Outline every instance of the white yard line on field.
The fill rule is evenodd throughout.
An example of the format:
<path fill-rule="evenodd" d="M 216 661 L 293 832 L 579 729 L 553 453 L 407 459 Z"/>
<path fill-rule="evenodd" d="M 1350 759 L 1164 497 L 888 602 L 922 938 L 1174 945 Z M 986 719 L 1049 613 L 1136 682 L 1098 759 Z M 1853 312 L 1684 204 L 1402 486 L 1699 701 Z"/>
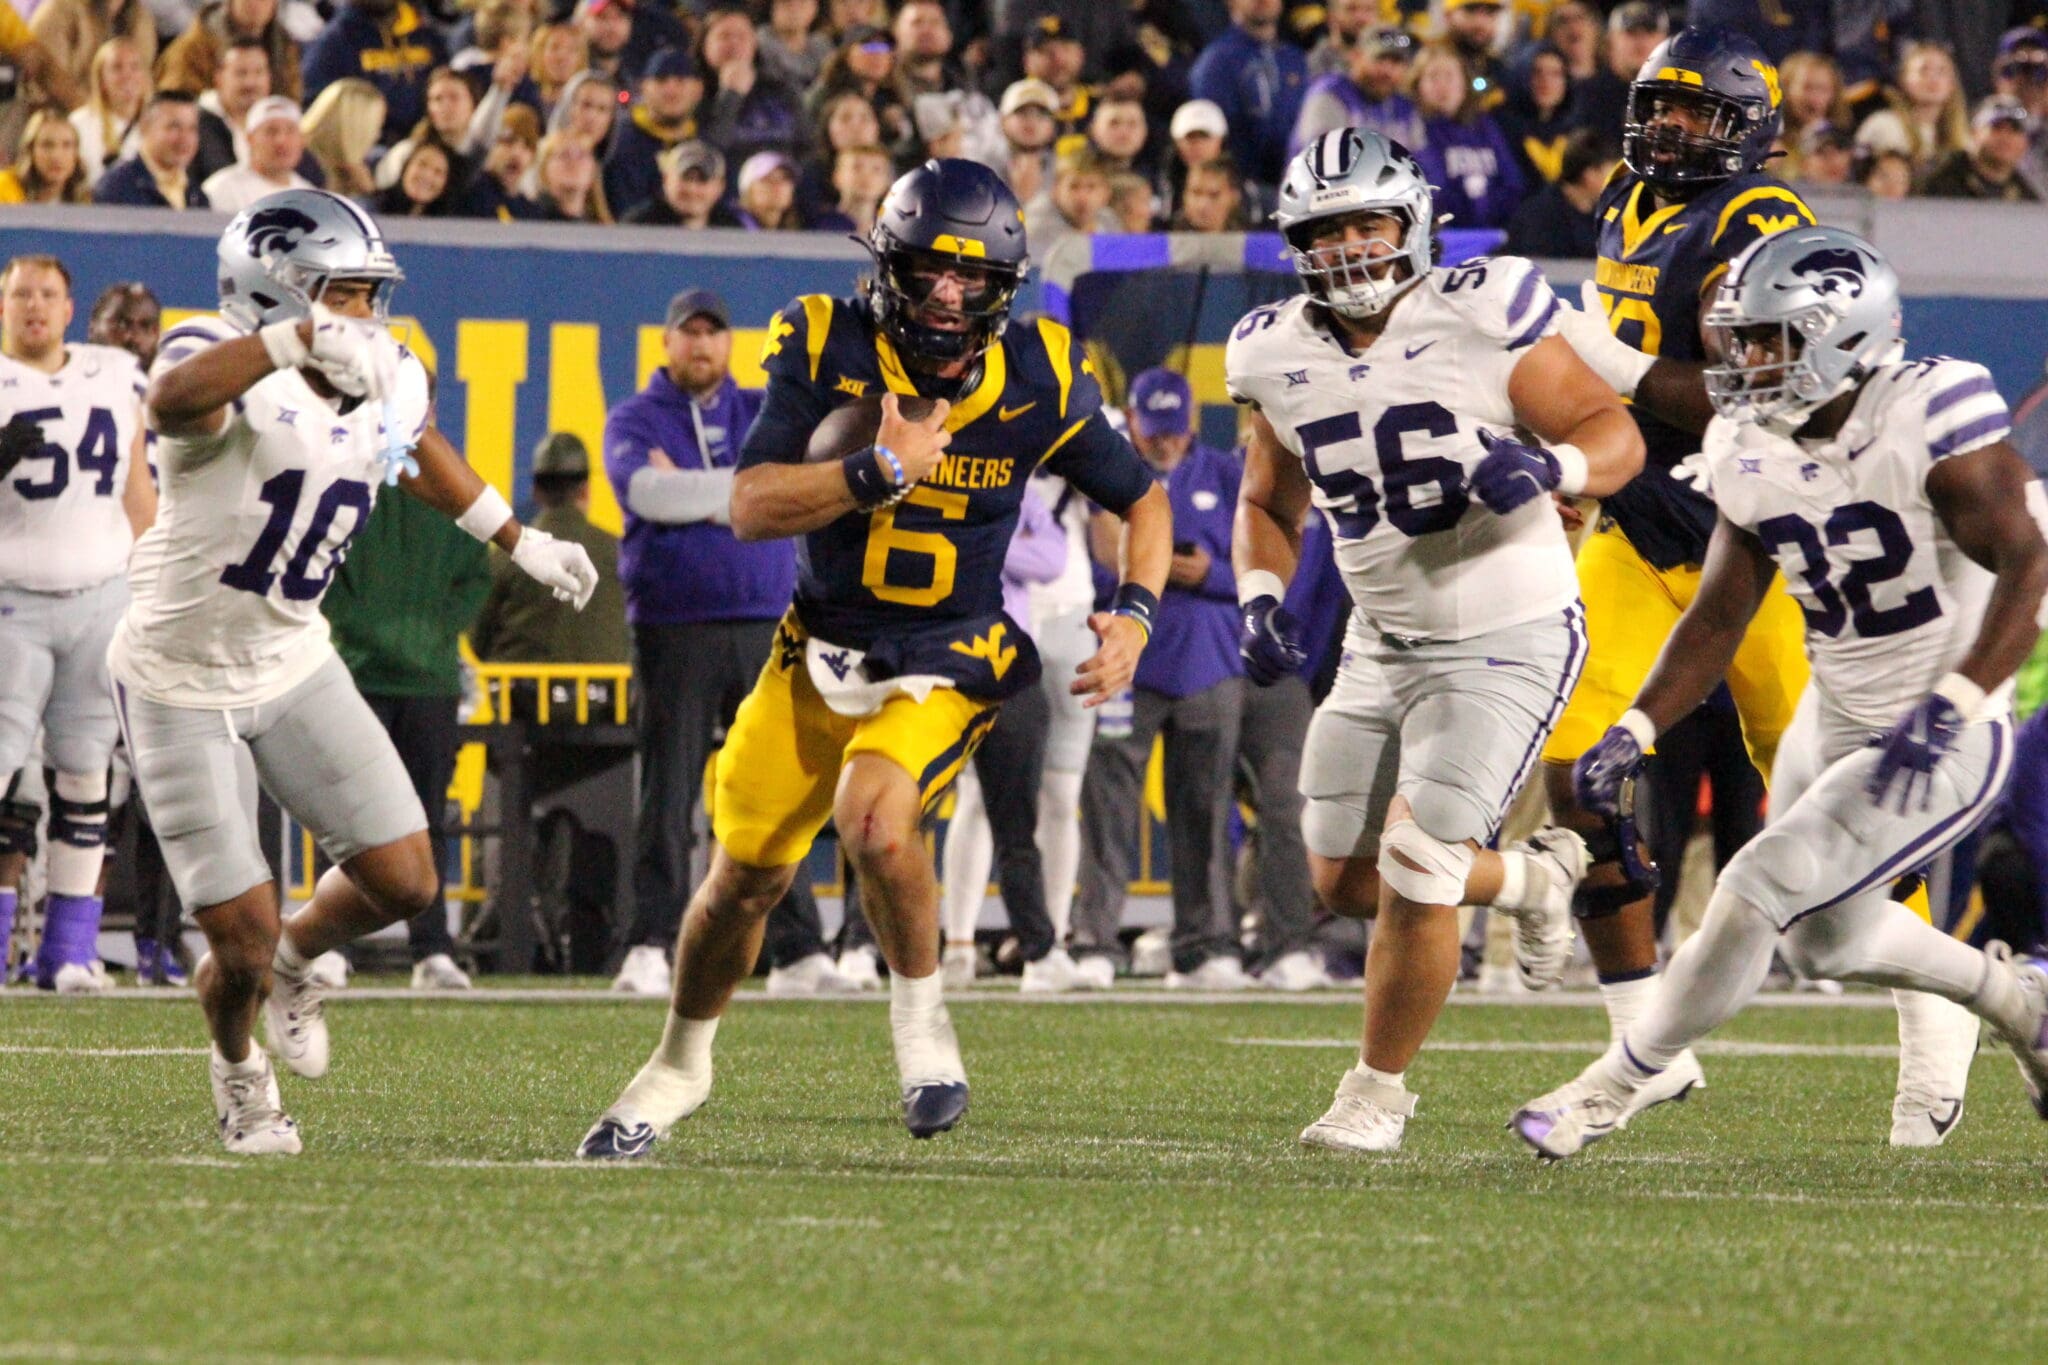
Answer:
<path fill-rule="evenodd" d="M 139 1047 L 127 1048 L 0 1044 L 0 1054 L 63 1055 L 67 1056 L 109 1058 L 168 1057 L 201 1057 L 209 1055 L 207 1049 L 195 1048 Z"/>
<path fill-rule="evenodd" d="M 1897 1060 L 1898 1048 L 1895 1044 L 1804 1044 L 1707 1040 L 1693 1045 L 1698 1052 L 1717 1055 L 1826 1058 L 1845 1057 Z M 1429 1052 L 1600 1054 L 1607 1045 L 1595 1039 L 1580 1041 L 1503 1040 L 1429 1041 L 1423 1047 Z M 1352 1038 L 1232 1038 L 1224 1041 L 1233 1046 L 1357 1050 L 1359 1040 Z"/>

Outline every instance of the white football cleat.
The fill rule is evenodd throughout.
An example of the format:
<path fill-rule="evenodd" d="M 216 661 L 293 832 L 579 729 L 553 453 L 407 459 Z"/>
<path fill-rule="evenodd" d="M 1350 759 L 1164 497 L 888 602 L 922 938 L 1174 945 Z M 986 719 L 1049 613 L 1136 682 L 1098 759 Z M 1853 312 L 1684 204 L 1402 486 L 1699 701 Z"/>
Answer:
<path fill-rule="evenodd" d="M 671 978 L 670 967 L 663 949 L 653 945 L 641 945 L 630 948 L 611 984 L 611 991 L 651 996 L 665 996 L 670 992 Z"/>
<path fill-rule="evenodd" d="M 1631 1120 L 1649 1109 L 1668 1102 L 1683 1102 L 1693 1090 L 1706 1088 L 1703 1069 L 1694 1052 L 1688 1048 L 1679 1054 L 1672 1064 L 1635 1091 L 1625 1106 L 1625 1121 Z"/>
<path fill-rule="evenodd" d="M 349 962 L 345 955 L 338 951 L 330 951 L 317 956 L 310 965 L 309 976 L 324 991 L 331 993 L 346 989 L 351 970 Z"/>
<path fill-rule="evenodd" d="M 1187 972 L 1171 971 L 1167 973 L 1164 984 L 1167 990 L 1202 991 L 1236 991 L 1248 989 L 1254 984 L 1253 979 L 1245 972 L 1239 959 L 1229 954 L 1218 954 L 1207 959 L 1197 967 Z"/>
<path fill-rule="evenodd" d="M 675 1124 L 693 1113 L 707 1101 L 713 1077 L 708 1065 L 701 1074 L 688 1073 L 651 1059 L 581 1140 L 576 1156 L 586 1160 L 628 1160 L 642 1157 Z"/>
<path fill-rule="evenodd" d="M 67 963 L 57 968 L 53 980 L 53 989 L 59 995 L 88 995 L 101 994 L 113 989 L 113 982 L 107 973 L 103 962 L 96 958 L 89 963 Z"/>
<path fill-rule="evenodd" d="M 1075 985 L 1078 990 L 1107 990 L 1113 988 L 1115 980 L 1115 964 L 1109 957 L 1099 954 L 1088 954 L 1076 961 Z"/>
<path fill-rule="evenodd" d="M 979 965 L 979 948 L 974 942 L 949 942 L 944 947 L 941 966 L 942 989 L 947 992 L 958 992 L 970 989 L 977 976 Z"/>
<path fill-rule="evenodd" d="M 1531 994 L 1529 988 L 1523 984 L 1519 973 L 1513 965 L 1482 963 L 1476 983 L 1476 993 L 1486 996 L 1510 996 Z"/>
<path fill-rule="evenodd" d="M 279 1088 L 269 1055 L 251 1040 L 249 1057 L 240 1065 L 227 1063 L 217 1050 L 213 1050 L 209 1069 L 214 1108 L 223 1145 L 230 1153 L 246 1155 L 299 1154 L 302 1149 L 297 1124 L 282 1111 Z"/>
<path fill-rule="evenodd" d="M 2037 958 L 2015 958 L 2008 946 L 1997 941 L 1986 945 L 1986 955 L 1993 960 L 1993 969 L 2012 972 L 2021 998 L 2023 1017 L 2016 1029 L 1994 1026 L 1994 1033 L 2014 1051 L 2030 1099 L 2037 1114 L 2048 1121 L 2048 973 Z"/>
<path fill-rule="evenodd" d="M 295 975 L 274 960 L 272 967 L 273 988 L 262 1009 L 271 1051 L 297 1074 L 308 1079 L 322 1077 L 329 1068 L 329 1037 L 324 1015 L 324 988 L 314 979 L 310 970 Z"/>
<path fill-rule="evenodd" d="M 1940 1146 L 1962 1118 L 1969 1074 L 1982 1029 L 1978 1017 L 1960 1004 L 1929 994 L 1895 989 L 1893 995 L 1899 1015 L 1900 1058 L 1889 1143 L 1891 1147 L 1928 1148 Z"/>
<path fill-rule="evenodd" d="M 872 946 L 862 945 L 847 949 L 838 956 L 835 969 L 844 984 L 835 986 L 821 983 L 817 993 L 834 993 L 840 991 L 879 991 L 883 985 L 878 950 Z"/>
<path fill-rule="evenodd" d="M 434 954 L 414 964 L 411 977 L 411 989 L 418 990 L 460 991 L 472 989 L 473 983 L 469 975 L 460 968 L 448 954 Z"/>
<path fill-rule="evenodd" d="M 1319 958 L 1306 949 L 1286 953 L 1268 965 L 1257 977 L 1257 984 L 1264 988 L 1286 992 L 1301 992 L 1329 988 L 1334 984 Z"/>
<path fill-rule="evenodd" d="M 1507 911 L 1515 923 L 1515 961 L 1522 983 L 1531 990 L 1545 990 L 1559 983 L 1570 961 L 1574 938 L 1571 899 L 1590 862 L 1586 845 L 1579 835 L 1558 825 L 1539 830 L 1529 840 L 1510 846 L 1527 856 L 1531 874 L 1522 905 L 1496 907 Z"/>
<path fill-rule="evenodd" d="M 1329 1111 L 1301 1132 L 1299 1142 L 1304 1146 L 1344 1152 L 1382 1154 L 1398 1151 L 1403 1138 L 1406 1119 L 1413 1115 L 1417 1098 L 1411 1091 L 1366 1077 L 1355 1067 L 1344 1073 Z"/>
<path fill-rule="evenodd" d="M 1561 1088 L 1526 1103 L 1511 1116 L 1508 1127 L 1543 1159 L 1564 1160 L 1626 1125 L 1628 1096 L 1582 1074 Z"/>
<path fill-rule="evenodd" d="M 1065 993 L 1081 988 L 1080 966 L 1063 947 L 1055 946 L 1042 959 L 1024 963 L 1019 989 L 1022 994 L 1050 994 Z"/>
<path fill-rule="evenodd" d="M 766 980 L 765 994 L 778 998 L 798 998 L 829 994 L 850 994 L 859 989 L 840 972 L 829 955 L 818 951 L 786 966 L 772 968 Z"/>
<path fill-rule="evenodd" d="M 1129 974 L 1135 977 L 1162 977 L 1172 972 L 1171 933 L 1165 926 L 1143 931 L 1133 942 L 1130 949 Z"/>

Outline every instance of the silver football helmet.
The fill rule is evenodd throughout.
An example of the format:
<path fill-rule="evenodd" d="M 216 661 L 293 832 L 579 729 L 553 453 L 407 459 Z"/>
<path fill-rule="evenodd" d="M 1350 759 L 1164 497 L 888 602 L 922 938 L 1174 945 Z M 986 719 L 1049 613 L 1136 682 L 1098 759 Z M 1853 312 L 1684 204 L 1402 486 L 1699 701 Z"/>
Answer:
<path fill-rule="evenodd" d="M 1722 360 L 1705 371 L 1706 390 L 1717 413 L 1728 420 L 1756 424 L 1786 434 L 1797 430 L 1816 410 L 1859 382 L 1898 351 L 1901 343 L 1900 287 L 1895 271 L 1869 243 L 1844 229 L 1821 226 L 1788 230 L 1753 242 L 1730 266 L 1719 295 L 1704 317 L 1705 327 Z M 1745 364 L 1747 350 L 1762 341 L 1773 357 L 1762 364 Z"/>
<path fill-rule="evenodd" d="M 1422 279 L 1432 265 L 1433 194 L 1420 165 L 1404 147 L 1369 129 L 1344 128 L 1330 131 L 1304 147 L 1289 163 L 1280 189 L 1274 218 L 1287 244 L 1296 271 L 1311 295 L 1339 314 L 1355 318 L 1377 314 Z M 1404 223 L 1399 247 L 1383 255 L 1366 257 L 1354 246 L 1310 246 L 1316 224 L 1360 212 L 1389 214 Z"/>
<path fill-rule="evenodd" d="M 341 278 L 374 280 L 373 312 L 380 319 L 387 318 L 392 291 L 403 276 L 370 215 L 343 197 L 319 189 L 299 188 L 268 195 L 238 213 L 223 233 L 217 248 L 220 311 L 229 322 L 248 333 L 274 322 L 307 317 L 330 281 Z"/>

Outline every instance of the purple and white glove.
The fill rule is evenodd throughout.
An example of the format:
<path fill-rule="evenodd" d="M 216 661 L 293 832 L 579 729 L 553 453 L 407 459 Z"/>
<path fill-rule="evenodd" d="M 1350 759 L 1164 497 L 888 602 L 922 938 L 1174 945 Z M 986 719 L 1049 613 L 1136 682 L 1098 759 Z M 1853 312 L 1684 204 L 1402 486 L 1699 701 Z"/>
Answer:
<path fill-rule="evenodd" d="M 1555 489 L 1574 496 L 1583 489 L 1586 476 L 1586 456 L 1568 443 L 1552 448 L 1529 444 L 1480 428 L 1478 437 L 1488 453 L 1473 470 L 1468 484 L 1481 502 L 1498 515 L 1506 515 Z"/>
<path fill-rule="evenodd" d="M 1631 709 L 1590 749 L 1583 754 L 1574 766 L 1573 777 L 1574 794 L 1581 809 L 1612 820 L 1618 817 L 1623 786 L 1641 769 L 1647 747 L 1655 739 L 1655 730 L 1643 712 Z"/>
<path fill-rule="evenodd" d="M 1963 676 L 1951 673 L 1910 710 L 1875 744 L 1880 750 L 1878 762 L 1865 787 L 1869 796 L 1880 808 L 1888 806 L 1902 814 L 1930 807 L 1933 771 L 1956 742 L 1985 693 Z M 1896 788 L 1896 803 L 1890 800 Z"/>
<path fill-rule="evenodd" d="M 1306 653 L 1300 642 L 1300 625 L 1273 594 L 1262 594 L 1242 604 L 1240 611 L 1241 626 L 1240 651 L 1247 678 L 1257 686 L 1268 687 L 1299 671 L 1306 659 Z"/>

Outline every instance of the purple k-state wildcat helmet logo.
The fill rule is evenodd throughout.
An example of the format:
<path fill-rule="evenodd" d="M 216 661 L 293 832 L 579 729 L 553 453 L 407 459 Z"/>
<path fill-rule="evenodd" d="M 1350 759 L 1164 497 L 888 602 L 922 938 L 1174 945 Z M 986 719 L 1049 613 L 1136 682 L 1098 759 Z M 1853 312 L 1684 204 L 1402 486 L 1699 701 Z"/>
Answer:
<path fill-rule="evenodd" d="M 245 232 L 245 240 L 251 257 L 260 260 L 273 254 L 287 254 L 308 236 L 319 230 L 319 225 L 312 217 L 299 210 L 287 206 L 259 210 L 252 214 Z"/>
<path fill-rule="evenodd" d="M 1865 263 L 1856 251 L 1845 248 L 1823 248 L 1804 256 L 1791 266 L 1791 274 L 1802 282 L 1810 285 L 1823 295 L 1840 295 L 1848 299 L 1860 297 L 1866 285 Z"/>

